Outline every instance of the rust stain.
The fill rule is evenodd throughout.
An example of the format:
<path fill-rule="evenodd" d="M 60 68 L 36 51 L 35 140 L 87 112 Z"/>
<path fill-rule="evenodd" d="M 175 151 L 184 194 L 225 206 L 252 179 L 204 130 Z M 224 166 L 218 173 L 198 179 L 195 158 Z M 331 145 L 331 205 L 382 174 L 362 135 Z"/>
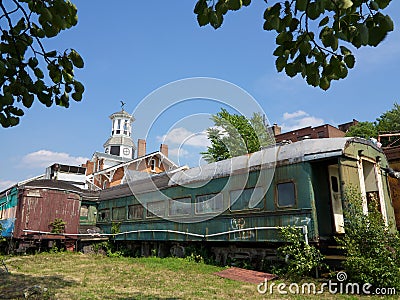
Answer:
<path fill-rule="evenodd" d="M 244 269 L 235 267 L 231 267 L 231 268 L 218 272 L 214 273 L 216 275 L 220 277 L 248 283 L 258 284 L 262 282 L 266 279 L 269 281 L 270 280 L 275 279 L 279 276 L 272 274 Z"/>

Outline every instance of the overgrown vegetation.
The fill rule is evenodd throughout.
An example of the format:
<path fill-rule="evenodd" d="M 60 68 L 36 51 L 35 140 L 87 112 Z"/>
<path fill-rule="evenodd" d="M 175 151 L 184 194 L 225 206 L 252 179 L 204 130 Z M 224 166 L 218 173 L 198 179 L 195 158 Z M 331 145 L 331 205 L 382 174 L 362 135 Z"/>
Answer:
<path fill-rule="evenodd" d="M 344 247 L 347 257 L 343 264 L 349 279 L 352 282 L 369 283 L 377 287 L 395 287 L 398 291 L 400 288 L 400 238 L 398 232 L 391 232 L 386 225 L 378 208 L 380 203 L 372 201 L 368 206 L 368 215 L 363 214 L 361 195 L 350 188 L 346 193 L 345 213 L 345 227 L 346 233 L 343 237 L 338 239 L 338 243 Z"/>
<path fill-rule="evenodd" d="M 55 220 L 49 224 L 49 226 L 51 229 L 51 233 L 63 233 L 65 230 L 66 222 L 64 221 L 60 218 L 55 218 Z"/>
<path fill-rule="evenodd" d="M 280 269 L 275 270 L 281 275 L 285 274 L 285 276 L 297 280 L 305 276 L 315 276 L 317 268 L 326 267 L 323 263 L 323 256 L 317 248 L 306 243 L 301 229 L 293 226 L 286 226 L 281 229 L 281 233 L 284 239 L 287 243 L 277 249 L 278 257 L 285 262 Z"/>

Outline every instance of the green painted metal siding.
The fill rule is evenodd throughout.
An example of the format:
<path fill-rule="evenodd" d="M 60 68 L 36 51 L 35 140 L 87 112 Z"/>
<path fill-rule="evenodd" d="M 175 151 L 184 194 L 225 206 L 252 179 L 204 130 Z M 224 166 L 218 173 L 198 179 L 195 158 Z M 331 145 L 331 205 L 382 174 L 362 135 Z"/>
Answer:
<path fill-rule="evenodd" d="M 206 221 L 191 223 L 178 223 L 157 218 L 147 218 L 145 208 L 143 220 L 114 220 L 114 222 L 121 222 L 120 232 L 125 232 L 136 230 L 172 230 L 193 233 L 202 235 L 218 233 L 240 229 L 259 227 L 274 227 L 290 225 L 308 225 L 309 236 L 312 240 L 316 235 L 315 219 L 313 211 L 314 203 L 310 176 L 312 167 L 307 163 L 298 163 L 293 165 L 281 166 L 276 169 L 274 177 L 270 181 L 271 170 L 254 171 L 248 175 L 236 175 L 229 178 L 219 178 L 211 180 L 205 185 L 194 188 L 179 186 L 171 187 L 161 191 L 168 198 L 172 199 L 190 197 L 193 204 L 197 195 L 204 195 L 222 192 L 223 196 L 224 207 L 228 207 L 230 203 L 230 194 L 232 190 L 252 188 L 256 186 L 266 186 L 271 183 L 260 205 L 261 209 L 247 209 L 236 211 L 227 210 L 220 215 Z M 252 232 L 233 233 L 214 237 L 207 239 L 216 241 L 239 240 L 244 242 L 249 241 L 277 241 L 280 237 L 277 229 Z M 151 240 L 197 240 L 201 238 L 187 236 L 180 234 L 157 232 L 122 234 L 116 239 Z M 296 201 L 294 206 L 285 208 L 277 206 L 277 192 L 276 185 L 285 182 L 293 182 L 295 186 Z M 112 217 L 112 209 L 124 206 L 128 209 L 129 205 L 139 204 L 133 195 L 100 202 L 98 209 L 99 213 L 104 209 L 109 209 Z M 141 195 L 140 199 L 146 209 L 148 202 L 160 201 L 160 194 L 152 192 Z M 110 233 L 110 222 L 98 222 L 106 232 Z M 196 220 L 194 204 L 192 205 L 191 215 L 184 218 Z M 165 212 L 168 215 L 168 199 Z"/>
<path fill-rule="evenodd" d="M 18 188 L 16 187 L 12 187 L 9 191 L 9 192 L 4 194 L 3 197 L 0 198 L 0 210 L 5 210 L 14 207 L 16 207 L 18 202 Z"/>

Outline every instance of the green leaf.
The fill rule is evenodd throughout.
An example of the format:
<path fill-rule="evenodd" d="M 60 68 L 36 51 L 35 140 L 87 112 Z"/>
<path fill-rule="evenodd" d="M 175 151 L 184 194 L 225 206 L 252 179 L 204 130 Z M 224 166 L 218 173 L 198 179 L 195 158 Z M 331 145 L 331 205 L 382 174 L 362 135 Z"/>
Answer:
<path fill-rule="evenodd" d="M 373 28 L 369 28 L 369 37 L 368 44 L 375 47 L 382 41 L 383 41 L 387 34 L 387 31 L 379 27 L 371 27 Z"/>
<path fill-rule="evenodd" d="M 83 68 L 84 66 L 84 62 L 82 58 L 79 54 L 79 53 L 72 49 L 69 55 L 70 58 L 74 66 L 78 68 Z"/>
<path fill-rule="evenodd" d="M 284 69 L 287 63 L 287 58 L 283 57 L 284 56 L 279 56 L 276 60 L 275 64 L 276 66 L 277 71 L 280 72 Z"/>
<path fill-rule="evenodd" d="M 293 37 L 292 33 L 290 32 L 281 32 L 276 38 L 276 42 L 278 45 L 282 45 L 286 42 L 288 41 L 292 41 Z"/>
<path fill-rule="evenodd" d="M 300 23 L 300 21 L 296 18 L 292 18 L 292 20 L 291 20 L 289 28 L 292 32 L 296 30 Z"/>
<path fill-rule="evenodd" d="M 312 20 L 316 20 L 320 15 L 320 12 L 316 3 L 317 2 L 312 2 L 310 3 L 309 3 L 307 12 L 308 17 Z"/>
<path fill-rule="evenodd" d="M 322 76 L 324 77 L 321 77 L 319 85 L 320 88 L 326 91 L 327 90 L 328 90 L 330 86 L 330 81 L 326 78 L 328 77 Z"/>
<path fill-rule="evenodd" d="M 296 67 L 294 63 L 288 63 L 287 65 L 286 63 L 285 70 L 286 74 L 290 77 L 293 77 L 297 75 L 297 72 Z"/>
<path fill-rule="evenodd" d="M 38 61 L 36 57 L 31 57 L 28 61 L 28 65 L 33 69 L 38 65 Z"/>
<path fill-rule="evenodd" d="M 320 21 L 318 26 L 321 27 L 325 25 L 329 22 L 329 16 L 326 16 Z"/>
<path fill-rule="evenodd" d="M 249 6 L 251 4 L 251 0 L 242 0 L 243 6 Z"/>
<path fill-rule="evenodd" d="M 371 9 L 377 11 L 379 10 L 379 6 L 377 2 L 373 1 L 372 0 L 369 4 L 369 5 Z"/>
<path fill-rule="evenodd" d="M 344 56 L 349 55 L 352 53 L 349 49 L 344 46 L 340 46 L 340 48 L 341 52 Z"/>
<path fill-rule="evenodd" d="M 305 78 L 308 84 L 315 87 L 319 85 L 320 83 L 320 79 L 319 75 L 318 70 L 316 70 Z"/>
<path fill-rule="evenodd" d="M 242 6 L 243 5 L 242 0 L 228 0 L 228 8 L 231 10 L 239 10 Z"/>
<path fill-rule="evenodd" d="M 82 93 L 74 92 L 75 93 L 71 93 L 73 94 L 71 95 L 74 100 L 77 101 L 81 101 L 82 99 Z"/>
<path fill-rule="evenodd" d="M 301 54 L 305 56 L 309 54 L 311 50 L 311 44 L 308 42 L 305 42 L 301 43 L 301 44 L 299 48 Z"/>
<path fill-rule="evenodd" d="M 24 106 L 28 108 L 30 108 L 32 105 L 34 100 L 34 96 L 32 94 L 26 93 L 23 96 L 22 101 Z"/>
<path fill-rule="evenodd" d="M 351 69 L 352 68 L 354 67 L 355 63 L 355 57 L 352 55 L 346 55 L 344 58 L 344 62 L 345 62 L 347 67 Z"/>
<path fill-rule="evenodd" d="M 85 90 L 83 84 L 78 81 L 74 80 L 76 81 L 73 82 L 75 90 L 77 93 L 81 93 L 81 95 L 84 91 Z"/>
<path fill-rule="evenodd" d="M 339 2 L 339 5 L 338 5 L 340 9 L 347 9 L 353 6 L 353 2 L 350 0 L 340 0 L 336 2 Z"/>
<path fill-rule="evenodd" d="M 209 14 L 210 10 L 207 6 L 206 8 L 204 8 L 203 12 L 197 15 L 197 19 L 200 26 L 204 26 L 208 24 L 209 22 Z"/>
<path fill-rule="evenodd" d="M 55 50 L 45 53 L 45 57 L 56 57 L 57 56 L 57 52 L 58 51 Z"/>
<path fill-rule="evenodd" d="M 305 11 L 306 9 L 308 0 L 296 0 L 296 9 L 300 11 Z"/>
<path fill-rule="evenodd" d="M 41 69 L 37 68 L 35 68 L 34 71 L 35 76 L 38 78 L 43 79 L 44 77 L 44 75 Z"/>
<path fill-rule="evenodd" d="M 207 9 L 207 4 L 206 0 L 199 0 L 196 4 L 194 9 L 194 13 L 196 14 L 200 14 L 206 7 Z"/>
<path fill-rule="evenodd" d="M 379 8 L 383 9 L 387 7 L 390 3 L 393 0 L 375 0 L 375 1 L 379 6 Z"/>

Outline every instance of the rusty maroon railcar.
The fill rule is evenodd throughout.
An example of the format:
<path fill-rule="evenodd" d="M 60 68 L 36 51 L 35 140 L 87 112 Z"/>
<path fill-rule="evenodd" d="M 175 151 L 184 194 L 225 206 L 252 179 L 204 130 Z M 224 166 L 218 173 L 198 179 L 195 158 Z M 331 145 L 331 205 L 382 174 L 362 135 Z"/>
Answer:
<path fill-rule="evenodd" d="M 24 252 L 30 248 L 50 247 L 55 243 L 62 245 L 72 250 L 75 246 L 77 237 L 69 234 L 77 234 L 79 227 L 80 211 L 82 192 L 80 188 L 66 182 L 50 180 L 35 180 L 16 187 L 17 193 L 14 203 L 14 207 L 7 216 L 8 232 L 8 237 L 18 252 Z M 65 224 L 65 228 L 62 232 L 67 235 L 42 234 L 45 232 L 51 232 L 52 228 L 52 224 L 57 219 L 61 219 Z"/>

